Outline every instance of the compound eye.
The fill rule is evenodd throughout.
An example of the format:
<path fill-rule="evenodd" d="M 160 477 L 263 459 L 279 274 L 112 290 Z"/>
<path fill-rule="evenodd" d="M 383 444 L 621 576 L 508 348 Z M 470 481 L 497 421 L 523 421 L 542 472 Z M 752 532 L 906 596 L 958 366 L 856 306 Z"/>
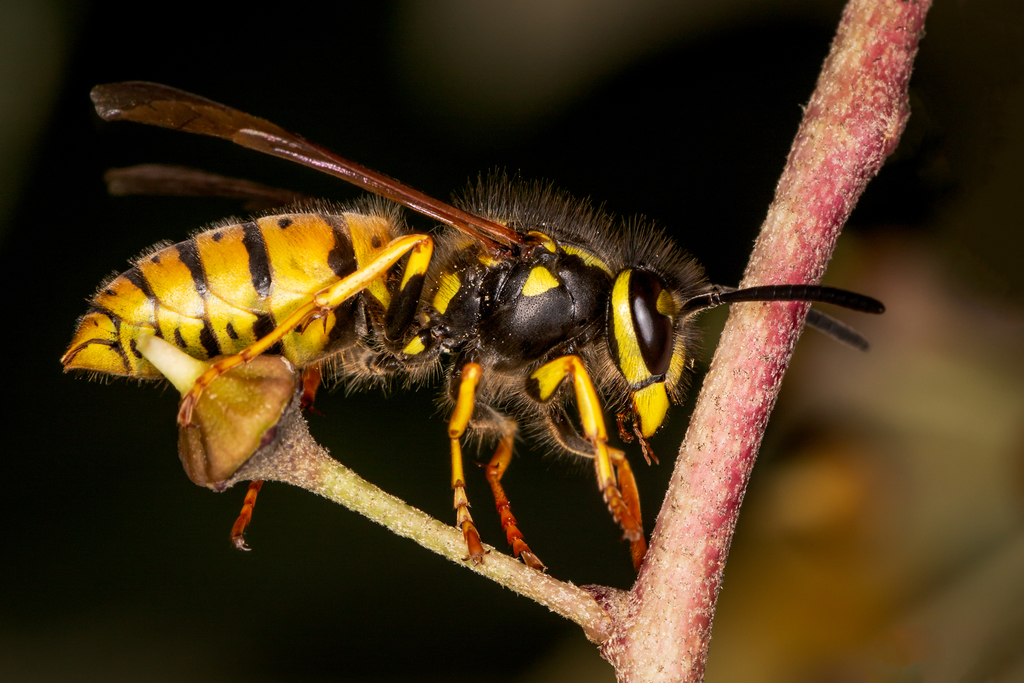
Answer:
<path fill-rule="evenodd" d="M 668 372 L 673 354 L 673 323 L 671 318 L 659 311 L 659 299 L 670 298 L 658 277 L 645 271 L 633 271 L 630 278 L 628 292 L 633 327 L 640 352 L 644 362 L 652 376 L 663 376 Z"/>

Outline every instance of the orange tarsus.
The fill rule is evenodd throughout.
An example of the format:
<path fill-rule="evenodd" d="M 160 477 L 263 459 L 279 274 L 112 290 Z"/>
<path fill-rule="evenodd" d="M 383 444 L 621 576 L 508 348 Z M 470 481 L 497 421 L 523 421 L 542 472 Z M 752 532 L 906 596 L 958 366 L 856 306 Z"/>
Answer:
<path fill-rule="evenodd" d="M 476 564 L 480 564 L 486 552 L 483 547 L 479 533 L 471 520 L 467 520 L 461 525 L 465 541 L 467 545 L 468 555 L 465 559 L 471 560 Z"/>
<path fill-rule="evenodd" d="M 313 407 L 316 393 L 320 385 L 322 373 L 319 365 L 311 365 L 304 368 L 301 373 L 302 387 L 302 395 L 300 401 L 300 408 L 305 411 L 317 414 L 322 414 Z"/>
<path fill-rule="evenodd" d="M 523 534 L 518 528 L 516 519 L 511 512 L 509 501 L 500 482 L 510 462 L 513 450 L 513 435 L 509 434 L 502 439 L 486 470 L 486 477 L 491 487 L 502 526 L 506 533 L 507 541 L 512 548 L 514 556 L 520 559 L 528 566 L 539 571 L 543 571 L 547 568 L 530 549 L 523 539 Z"/>
<path fill-rule="evenodd" d="M 250 482 L 248 490 L 245 497 L 242 509 L 232 528 L 231 539 L 236 548 L 243 551 L 248 551 L 252 549 L 245 543 L 244 534 L 251 521 L 253 511 L 257 496 L 263 484 L 263 480 L 255 480 Z"/>
<path fill-rule="evenodd" d="M 631 555 L 635 569 L 639 570 L 642 561 L 646 554 L 647 548 L 645 538 L 643 533 L 639 494 L 634 475 L 624 453 L 615 449 L 609 449 L 615 466 L 621 494 L 621 499 L 635 523 L 639 532 L 639 536 L 631 541 Z"/>
<path fill-rule="evenodd" d="M 607 441 L 608 436 L 600 403 L 600 398 L 581 358 L 575 355 L 566 355 L 550 361 L 534 372 L 533 378 L 546 380 L 547 397 L 551 396 L 561 382 L 568 376 L 572 377 L 578 411 L 583 428 L 583 433 L 594 449 L 594 463 L 599 489 L 613 518 L 631 542 L 634 565 L 638 566 L 647 549 L 639 513 L 639 497 L 631 471 L 622 451 L 608 446 Z M 626 491 L 626 497 L 619 488 L 620 474 Z"/>

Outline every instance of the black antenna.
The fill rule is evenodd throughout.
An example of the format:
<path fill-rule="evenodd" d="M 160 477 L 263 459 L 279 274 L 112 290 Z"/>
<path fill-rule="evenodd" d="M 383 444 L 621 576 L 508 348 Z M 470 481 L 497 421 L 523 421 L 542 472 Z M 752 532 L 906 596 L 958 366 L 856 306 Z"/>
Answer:
<path fill-rule="evenodd" d="M 741 289 L 715 285 L 709 292 L 695 296 L 684 302 L 681 313 L 685 315 L 726 304 L 742 302 L 798 301 L 805 301 L 831 304 L 866 313 L 880 314 L 885 311 L 884 305 L 874 298 L 845 290 L 832 287 L 801 284 L 759 286 Z M 806 324 L 841 342 L 863 351 L 869 350 L 869 343 L 861 334 L 838 320 L 812 308 L 808 313 Z"/>
<path fill-rule="evenodd" d="M 758 286 L 741 289 L 719 286 L 713 286 L 710 292 L 695 296 L 684 303 L 682 309 L 683 314 L 691 313 L 725 304 L 741 302 L 804 301 L 827 303 L 862 312 L 877 314 L 884 313 L 885 307 L 881 302 L 873 298 L 845 290 L 831 287 L 800 284 Z"/>

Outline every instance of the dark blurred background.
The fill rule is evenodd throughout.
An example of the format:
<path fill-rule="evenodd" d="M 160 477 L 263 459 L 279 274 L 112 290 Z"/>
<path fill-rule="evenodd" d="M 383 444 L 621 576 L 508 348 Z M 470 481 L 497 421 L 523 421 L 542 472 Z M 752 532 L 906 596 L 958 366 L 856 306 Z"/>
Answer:
<path fill-rule="evenodd" d="M 700 258 L 714 282 L 736 284 L 839 19 L 842 2 L 714 2 L 535 0 L 511 5 L 463 0 L 275 5 L 127 5 L 49 0 L 0 6 L 0 266 L 9 283 L 3 351 L 7 373 L 0 566 L 0 676 L 7 681 L 600 681 L 614 676 L 576 626 L 317 497 L 279 484 L 264 487 L 244 555 L 227 542 L 244 490 L 214 495 L 189 483 L 176 457 L 173 390 L 65 376 L 57 363 L 97 283 L 157 240 L 179 241 L 211 221 L 245 212 L 230 200 L 107 197 L 100 177 L 106 168 L 144 162 L 180 163 L 343 201 L 359 193 L 331 178 L 218 141 L 128 124 L 104 124 L 93 114 L 87 92 L 96 83 L 135 79 L 167 83 L 255 113 L 437 197 L 445 198 L 495 166 L 550 180 L 625 217 L 643 214 Z M 800 342 L 749 490 L 716 618 L 708 681 L 1024 681 L 1024 341 L 1021 198 L 1024 194 L 1024 12 L 1019 0 L 983 0 L 935 3 L 910 88 L 913 114 L 898 150 L 868 189 L 842 237 L 825 282 L 880 297 L 890 308 L 881 319 L 838 313 L 873 339 L 873 351 L 861 355 L 811 332 Z M 339 458 L 364 477 L 443 520 L 451 518 L 445 424 L 428 391 L 321 396 L 311 430 Z M 505 482 L 527 539 L 559 579 L 629 588 L 634 574 L 586 465 L 544 456 L 523 443 Z M 662 465 L 647 467 L 633 451 L 650 530 L 687 421 L 688 405 L 677 408 L 655 443 Z M 500 546 L 502 537 L 481 471 L 469 491 L 484 539 Z M 725 312 L 703 318 L 708 357 Z"/>

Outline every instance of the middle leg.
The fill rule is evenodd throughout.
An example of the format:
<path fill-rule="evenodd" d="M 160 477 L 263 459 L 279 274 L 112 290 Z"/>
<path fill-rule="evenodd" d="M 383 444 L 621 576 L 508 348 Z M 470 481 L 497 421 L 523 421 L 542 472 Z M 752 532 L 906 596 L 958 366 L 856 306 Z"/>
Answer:
<path fill-rule="evenodd" d="M 461 444 L 461 438 L 467 428 L 475 406 L 476 389 L 483 370 L 478 363 L 470 362 L 464 364 L 457 371 L 459 375 L 452 380 L 458 382 L 456 403 L 449 420 L 448 432 L 451 443 L 451 483 L 454 494 L 454 507 L 456 511 L 456 525 L 463 533 L 470 559 L 475 563 L 480 563 L 485 553 L 480 537 L 469 512 L 469 503 L 465 488 L 466 478 L 464 472 Z"/>

